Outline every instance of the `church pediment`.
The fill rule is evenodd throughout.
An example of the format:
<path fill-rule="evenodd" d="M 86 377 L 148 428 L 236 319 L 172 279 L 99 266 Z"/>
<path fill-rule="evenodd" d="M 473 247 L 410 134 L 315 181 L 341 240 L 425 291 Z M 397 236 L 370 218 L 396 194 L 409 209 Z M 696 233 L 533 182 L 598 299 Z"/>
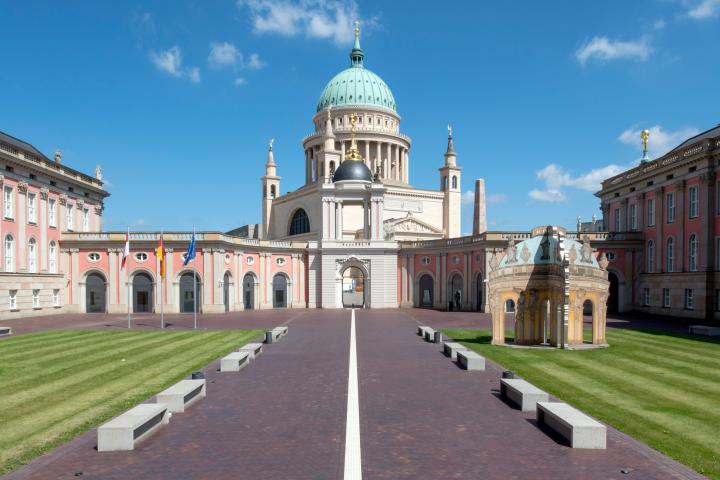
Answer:
<path fill-rule="evenodd" d="M 384 229 L 386 238 L 389 237 L 408 234 L 415 234 L 423 236 L 428 235 L 433 236 L 438 235 L 442 236 L 442 231 L 422 221 L 412 217 L 405 217 L 407 218 L 385 220 L 384 225 Z"/>

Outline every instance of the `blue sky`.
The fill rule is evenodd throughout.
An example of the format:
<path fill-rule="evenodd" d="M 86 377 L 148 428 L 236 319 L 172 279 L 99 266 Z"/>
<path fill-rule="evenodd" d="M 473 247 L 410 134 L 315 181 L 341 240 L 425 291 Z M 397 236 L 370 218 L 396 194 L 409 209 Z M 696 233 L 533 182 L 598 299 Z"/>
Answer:
<path fill-rule="evenodd" d="M 89 174 L 101 163 L 111 194 L 105 212 L 106 229 L 184 229 L 225 230 L 260 220 L 260 177 L 263 173 L 268 138 L 273 137 L 283 192 L 297 189 L 305 178 L 301 138 L 310 133 L 317 99 L 327 80 L 347 65 L 354 18 L 360 18 L 366 65 L 390 85 L 402 116 L 402 131 L 412 138 L 410 183 L 421 188 L 436 188 L 446 142 L 446 124 L 453 124 L 458 161 L 463 167 L 463 191 L 472 191 L 474 178 L 485 177 L 491 230 L 524 229 L 547 223 L 573 226 L 578 215 L 586 219 L 600 210 L 593 194 L 601 179 L 633 164 L 641 157 L 640 129 L 651 128 L 651 155 L 662 154 L 688 136 L 719 124 L 717 86 L 720 70 L 714 45 L 720 44 L 720 0 L 577 1 L 407 2 L 304 0 L 184 1 L 164 2 L 32 1 L 0 3 L 4 27 L 0 31 L 1 130 L 32 143 L 48 155 L 61 148 L 64 162 Z M 471 203 L 464 203 L 464 233 L 471 229 Z"/>

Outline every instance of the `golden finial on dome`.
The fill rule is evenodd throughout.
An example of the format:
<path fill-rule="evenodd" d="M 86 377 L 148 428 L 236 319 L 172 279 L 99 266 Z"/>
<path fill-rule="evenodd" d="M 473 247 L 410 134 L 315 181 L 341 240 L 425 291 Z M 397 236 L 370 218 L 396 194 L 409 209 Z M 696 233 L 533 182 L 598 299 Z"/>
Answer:
<path fill-rule="evenodd" d="M 355 127 L 358 120 L 357 116 L 354 112 L 350 117 L 351 129 L 351 145 L 349 149 L 346 153 L 345 160 L 363 160 L 363 157 L 361 156 L 356 144 L 355 135 Z"/>
<path fill-rule="evenodd" d="M 354 22 L 354 30 L 355 38 L 359 38 L 360 31 L 359 22 L 360 21 L 356 20 Z"/>
<path fill-rule="evenodd" d="M 640 136 L 642 140 L 643 144 L 643 156 L 641 160 L 642 163 L 649 161 L 648 152 L 648 146 L 650 134 L 649 130 L 646 129 L 641 131 Z"/>

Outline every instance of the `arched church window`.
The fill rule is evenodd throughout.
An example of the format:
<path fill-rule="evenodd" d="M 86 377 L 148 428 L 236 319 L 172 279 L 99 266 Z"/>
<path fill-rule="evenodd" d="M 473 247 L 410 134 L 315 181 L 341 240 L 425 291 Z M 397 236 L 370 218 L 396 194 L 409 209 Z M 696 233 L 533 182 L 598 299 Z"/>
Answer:
<path fill-rule="evenodd" d="M 293 215 L 290 225 L 289 231 L 289 235 L 297 235 L 307 233 L 310 231 L 309 219 L 304 209 L 298 209 Z"/>
<path fill-rule="evenodd" d="M 271 185 L 270 190 L 270 194 L 271 198 L 275 198 L 276 196 L 276 189 L 275 185 Z"/>
<path fill-rule="evenodd" d="M 448 190 L 448 178 L 449 177 L 445 176 L 443 178 L 443 190 Z"/>
<path fill-rule="evenodd" d="M 453 176 L 452 179 L 452 187 L 453 189 L 457 189 L 457 176 Z"/>

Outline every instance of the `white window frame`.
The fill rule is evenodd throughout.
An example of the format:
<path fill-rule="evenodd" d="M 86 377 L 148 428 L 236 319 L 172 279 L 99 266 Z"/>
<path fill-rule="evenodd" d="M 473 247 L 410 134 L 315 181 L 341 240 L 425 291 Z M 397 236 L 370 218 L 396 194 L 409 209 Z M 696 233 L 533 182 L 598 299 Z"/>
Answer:
<path fill-rule="evenodd" d="M 39 294 L 40 290 L 38 289 L 33 289 L 32 292 L 32 309 L 36 309 L 40 308 L 40 301 Z"/>
<path fill-rule="evenodd" d="M 670 308 L 670 289 L 668 288 L 663 288 L 663 305 L 661 305 L 665 308 Z"/>
<path fill-rule="evenodd" d="M 69 203 L 66 206 L 66 227 L 67 231 L 73 231 L 73 205 Z"/>
<path fill-rule="evenodd" d="M 684 300 L 684 308 L 688 310 L 693 310 L 694 308 L 694 300 L 693 289 L 685 289 Z"/>
<path fill-rule="evenodd" d="M 37 273 L 37 241 L 33 238 L 28 239 L 28 273 Z"/>
<path fill-rule="evenodd" d="M 57 273 L 57 245 L 54 240 L 49 243 L 48 267 L 49 273 Z"/>
<path fill-rule="evenodd" d="M 10 310 L 17 310 L 17 290 L 9 290 L 9 306 Z"/>
<path fill-rule="evenodd" d="M 145 262 L 149 259 L 149 255 L 145 252 L 136 252 L 134 256 L 135 261 L 139 262 L 140 263 Z"/>
<path fill-rule="evenodd" d="M 692 234 L 689 238 L 688 247 L 688 267 L 689 271 L 693 272 L 697 271 L 697 264 L 698 242 L 696 234 Z"/>
<path fill-rule="evenodd" d="M 655 247 L 653 240 L 649 240 L 647 244 L 647 273 L 654 273 L 654 259 L 655 255 L 654 251 Z"/>
<path fill-rule="evenodd" d="M 633 230 L 637 230 L 637 207 L 635 203 L 629 205 L 630 215 L 630 229 Z"/>
<path fill-rule="evenodd" d="M 28 223 L 35 224 L 37 223 L 37 215 L 36 194 L 28 192 Z"/>
<path fill-rule="evenodd" d="M 14 191 L 13 187 L 9 186 L 5 186 L 3 190 L 4 192 L 4 217 L 8 219 L 14 219 Z"/>
<path fill-rule="evenodd" d="M 53 289 L 53 306 L 55 307 L 59 307 L 60 305 L 60 290 L 58 289 Z"/>
<path fill-rule="evenodd" d="M 646 306 L 650 306 L 650 288 L 646 287 L 643 290 L 643 305 Z"/>
<path fill-rule="evenodd" d="M 668 192 L 666 195 L 667 218 L 666 219 L 667 223 L 674 223 L 676 220 L 675 194 L 676 192 Z"/>
<path fill-rule="evenodd" d="M 674 272 L 674 256 L 675 258 L 674 251 L 675 243 L 673 237 L 669 237 L 666 242 L 666 250 L 665 254 L 666 264 L 666 272 Z"/>
<path fill-rule="evenodd" d="M 655 226 L 655 200 L 654 198 L 650 198 L 647 202 L 647 226 L 650 227 Z"/>
<path fill-rule="evenodd" d="M 83 209 L 82 226 L 82 231 L 84 232 L 88 232 L 89 230 L 89 222 L 90 224 L 89 217 L 89 211 L 88 207 Z"/>
<path fill-rule="evenodd" d="M 57 227 L 56 200 L 52 198 L 49 198 L 48 203 L 48 225 L 51 227 Z"/>
<path fill-rule="evenodd" d="M 15 246 L 14 237 L 9 234 L 4 237 L 4 246 L 5 272 L 15 272 Z"/>
<path fill-rule="evenodd" d="M 696 218 L 699 216 L 698 193 L 698 185 L 689 186 L 688 193 L 689 206 L 688 210 L 689 214 L 689 218 Z"/>

